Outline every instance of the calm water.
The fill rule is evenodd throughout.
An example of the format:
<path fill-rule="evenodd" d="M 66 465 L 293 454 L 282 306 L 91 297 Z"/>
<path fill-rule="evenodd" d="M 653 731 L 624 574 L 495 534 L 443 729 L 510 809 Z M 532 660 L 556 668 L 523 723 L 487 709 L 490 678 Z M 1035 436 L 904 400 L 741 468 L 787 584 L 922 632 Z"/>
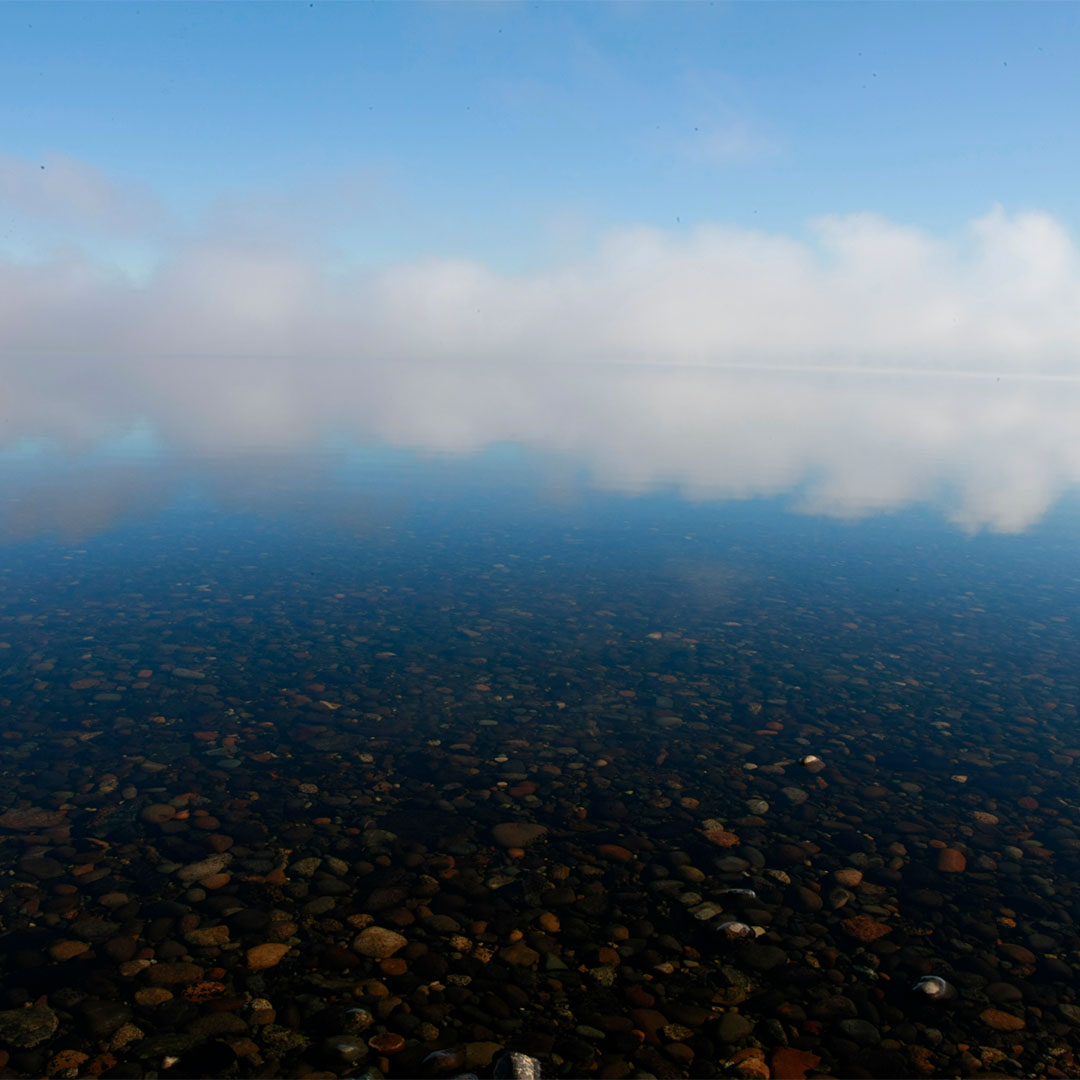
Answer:
<path fill-rule="evenodd" d="M 2 1075 L 111 1076 L 486 1076 L 505 1049 L 533 1055 L 549 1076 L 1077 1076 L 1080 693 L 1080 459 L 1073 383 L 641 372 L 426 380 L 415 372 L 374 380 L 358 416 L 311 426 L 304 401 L 273 430 L 215 421 L 178 430 L 158 414 L 106 436 L 40 423 L 4 455 L 0 492 L 0 700 L 4 751 L 0 794 Z M 947 981 L 937 996 L 913 989 L 925 975 Z"/>

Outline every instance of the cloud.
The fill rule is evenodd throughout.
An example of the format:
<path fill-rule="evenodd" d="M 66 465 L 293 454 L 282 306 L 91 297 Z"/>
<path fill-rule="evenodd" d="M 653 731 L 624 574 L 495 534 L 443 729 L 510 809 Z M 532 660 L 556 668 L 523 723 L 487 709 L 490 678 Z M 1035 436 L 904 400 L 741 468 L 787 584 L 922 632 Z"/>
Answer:
<path fill-rule="evenodd" d="M 136 184 L 119 184 L 91 165 L 63 155 L 47 155 L 37 162 L 0 154 L 0 214 L 32 218 L 54 225 L 124 236 L 142 232 L 160 222 L 164 215 L 162 206 L 149 190 Z"/>
<path fill-rule="evenodd" d="M 726 123 L 721 123 L 696 130 L 694 136 L 683 141 L 678 148 L 682 155 L 692 160 L 716 164 L 727 164 L 747 162 L 773 156 L 780 152 L 780 144 L 754 128 L 747 121 L 734 121 Z"/>
<path fill-rule="evenodd" d="M 798 491 L 802 506 L 851 517 L 931 500 L 965 529 L 1019 530 L 1039 518 L 1062 492 L 1080 483 L 1080 331 L 1080 261 L 1073 237 L 1050 215 L 995 209 L 947 237 L 866 214 L 821 217 L 797 237 L 714 224 L 678 236 L 645 227 L 612 231 L 587 258 L 510 275 L 467 259 L 432 258 L 360 272 L 324 258 L 315 242 L 295 242 L 290 230 L 259 230 L 257 217 L 245 216 L 240 228 L 172 236 L 149 277 L 138 284 L 88 252 L 69 249 L 33 263 L 0 258 L 0 449 L 40 437 L 77 452 L 142 424 L 179 455 L 311 449 L 331 435 L 423 450 L 464 452 L 511 440 L 585 463 L 598 484 L 631 492 L 671 484 L 697 498 L 738 498 Z"/>
<path fill-rule="evenodd" d="M 240 233 L 198 233 L 161 254 L 155 271 L 137 288 L 78 250 L 61 252 L 36 265 L 0 260 L 0 347 L 9 357 L 76 351 L 83 356 L 291 356 L 360 362 L 377 359 L 538 363 L 776 364 L 943 369 L 1080 371 L 1080 261 L 1074 239 L 1052 216 L 1031 212 L 1008 215 L 998 207 L 948 238 L 866 214 L 823 217 L 810 223 L 803 237 L 708 224 L 679 237 L 646 227 L 611 232 L 589 257 L 512 276 L 465 259 L 433 258 L 363 273 L 332 264 L 309 245 L 289 242 L 248 222 Z"/>

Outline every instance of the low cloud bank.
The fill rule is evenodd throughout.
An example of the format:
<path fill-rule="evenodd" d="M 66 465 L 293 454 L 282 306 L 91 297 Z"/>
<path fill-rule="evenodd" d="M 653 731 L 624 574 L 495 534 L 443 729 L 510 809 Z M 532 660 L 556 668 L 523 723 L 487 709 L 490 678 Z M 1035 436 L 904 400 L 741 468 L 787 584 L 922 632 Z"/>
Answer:
<path fill-rule="evenodd" d="M 950 497 L 948 513 L 966 528 L 1020 529 L 1038 519 L 1061 493 L 1080 482 L 1080 313 L 1080 255 L 1067 229 L 1046 214 L 993 211 L 946 238 L 863 214 L 818 219 L 800 238 L 714 225 L 676 236 L 645 228 L 612 232 L 587 260 L 521 274 L 504 274 L 472 261 L 435 258 L 363 272 L 341 266 L 292 230 L 231 229 L 226 217 L 186 235 L 147 196 L 128 213 L 123 193 L 73 165 L 39 191 L 30 175 L 0 160 L 0 197 L 28 216 L 67 222 L 84 243 L 39 259 L 0 257 L 0 449 L 40 437 L 77 451 L 134 428 L 148 428 L 178 456 L 311 449 L 332 435 L 425 450 L 464 452 L 506 440 L 577 457 L 602 485 L 633 490 L 673 483 L 695 498 L 745 497 L 799 489 L 807 507 L 846 516 Z M 157 251 L 155 269 L 138 283 L 90 253 L 94 231 L 141 237 Z M 841 368 L 862 372 L 842 378 L 822 372 Z"/>

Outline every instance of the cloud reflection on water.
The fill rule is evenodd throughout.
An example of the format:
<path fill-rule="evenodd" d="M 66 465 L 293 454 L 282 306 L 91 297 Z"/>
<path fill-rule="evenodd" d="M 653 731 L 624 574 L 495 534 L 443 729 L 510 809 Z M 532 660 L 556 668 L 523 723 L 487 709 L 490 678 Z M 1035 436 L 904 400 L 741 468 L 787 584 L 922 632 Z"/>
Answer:
<path fill-rule="evenodd" d="M 100 529 L 122 513 L 152 511 L 192 479 L 204 482 L 224 506 L 284 504 L 316 488 L 327 471 L 326 445 L 383 447 L 441 455 L 469 455 L 496 444 L 513 443 L 556 459 L 552 475 L 564 474 L 567 461 L 580 465 L 596 488 L 630 494 L 673 488 L 691 500 L 745 499 L 793 494 L 796 509 L 848 519 L 930 503 L 963 530 L 1021 531 L 1037 522 L 1061 495 L 1080 482 L 1080 382 L 1067 379 L 824 371 L 724 370 L 668 366 L 486 365 L 297 363 L 279 359 L 218 364 L 203 359 L 177 367 L 168 394 L 141 381 L 133 368 L 126 382 L 70 379 L 53 383 L 47 364 L 26 368 L 7 401 L 7 445 L 15 435 L 49 439 L 67 452 L 24 461 L 9 477 L 0 525 L 10 538 L 55 530 L 72 534 Z M 162 451 L 146 461 L 137 454 L 94 456 L 99 441 L 141 425 L 152 430 Z"/>

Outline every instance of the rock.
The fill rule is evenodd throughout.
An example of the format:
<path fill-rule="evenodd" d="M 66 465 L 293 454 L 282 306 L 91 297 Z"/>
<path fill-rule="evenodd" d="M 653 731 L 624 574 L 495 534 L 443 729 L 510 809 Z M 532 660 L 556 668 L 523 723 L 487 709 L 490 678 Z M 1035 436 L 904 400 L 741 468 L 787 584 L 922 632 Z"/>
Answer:
<path fill-rule="evenodd" d="M 533 967 L 539 960 L 539 953 L 528 946 L 522 941 L 518 941 L 500 950 L 499 957 L 506 963 L 518 967 Z"/>
<path fill-rule="evenodd" d="M 546 836 L 549 830 L 543 825 L 526 822 L 506 822 L 495 825 L 492 831 L 496 843 L 503 848 L 525 848 Z"/>
<path fill-rule="evenodd" d="M 216 1012 L 197 1017 L 187 1025 L 187 1033 L 201 1040 L 224 1036 L 244 1034 L 248 1031 L 248 1024 L 234 1013 L 226 1012 Z"/>
<path fill-rule="evenodd" d="M 773 1080 L 805 1080 L 807 1071 L 816 1067 L 822 1061 L 819 1056 L 807 1050 L 802 1050 L 790 1047 L 780 1047 L 773 1051 L 770 1062 Z"/>
<path fill-rule="evenodd" d="M 622 863 L 629 863 L 634 857 L 633 853 L 626 848 L 615 844 L 600 844 L 596 849 L 597 854 L 602 858 L 615 862 Z"/>
<path fill-rule="evenodd" d="M 46 1005 L 39 1004 L 24 1008 L 0 1011 L 0 1041 L 21 1049 L 31 1048 L 49 1039 L 58 1029 L 59 1021 L 55 1012 Z"/>
<path fill-rule="evenodd" d="M 199 947 L 211 947 L 226 944 L 230 938 L 229 927 L 223 924 L 215 926 L 195 929 L 185 933 L 184 938 L 188 943 Z"/>
<path fill-rule="evenodd" d="M 853 888 L 857 886 L 862 882 L 863 876 L 862 871 L 852 867 L 847 867 L 833 872 L 833 878 L 838 884 L 846 888 Z"/>
<path fill-rule="evenodd" d="M 38 879 L 43 880 L 61 877 L 65 873 L 63 865 L 56 859 L 44 856 L 26 856 L 19 860 L 19 867 L 22 872 Z"/>
<path fill-rule="evenodd" d="M 751 1034 L 754 1028 L 754 1022 L 739 1013 L 727 1012 L 722 1018 L 718 1026 L 717 1036 L 721 1042 L 728 1043 L 740 1042 Z"/>
<path fill-rule="evenodd" d="M 378 959 L 386 959 L 409 943 L 404 936 L 386 928 L 377 926 L 370 926 L 365 929 L 357 936 L 352 945 L 353 950 L 362 955 Z"/>
<path fill-rule="evenodd" d="M 203 977 L 204 969 L 198 965 L 188 962 L 155 963 L 145 969 L 146 980 L 152 985 L 159 986 L 169 986 L 182 985 L 199 981 Z"/>
<path fill-rule="evenodd" d="M 276 966 L 290 950 L 290 946 L 282 943 L 264 943 L 247 949 L 245 956 L 249 970 L 261 970 Z"/>
<path fill-rule="evenodd" d="M 368 1043 L 370 1048 L 383 1055 L 390 1055 L 398 1053 L 405 1048 L 405 1038 L 399 1034 L 394 1032 L 387 1032 L 370 1037 Z"/>
<path fill-rule="evenodd" d="M 890 933 L 892 929 L 887 924 L 877 921 L 866 915 L 859 915 L 842 920 L 841 925 L 845 932 L 854 939 L 864 944 L 872 942 Z"/>
<path fill-rule="evenodd" d="M 90 949 L 90 945 L 86 942 L 66 940 L 52 944 L 49 949 L 50 956 L 57 961 L 65 961 L 87 953 Z"/>
<path fill-rule="evenodd" d="M 876 1045 L 881 1039 L 881 1035 L 877 1028 L 868 1021 L 860 1018 L 851 1018 L 840 1021 L 839 1028 L 848 1038 L 862 1046 Z"/>
<path fill-rule="evenodd" d="M 173 993 L 164 987 L 144 987 L 137 990 L 134 995 L 136 1003 L 145 1007 L 154 1007 L 174 998 Z"/>
<path fill-rule="evenodd" d="M 175 818 L 177 812 L 176 808 L 169 804 L 165 803 L 148 805 L 141 811 L 140 816 L 144 822 L 155 824 L 162 824 Z"/>
<path fill-rule="evenodd" d="M 30 807 L 18 809 L 9 809 L 0 816 L 0 826 L 16 831 L 29 831 L 53 828 L 65 821 L 65 811 L 51 810 Z"/>
<path fill-rule="evenodd" d="M 962 852 L 954 848 L 945 848 L 940 850 L 937 861 L 937 869 L 942 872 L 949 873 L 960 873 L 966 869 L 966 859 Z"/>
<path fill-rule="evenodd" d="M 742 966 L 758 972 L 768 972 L 786 963 L 788 959 L 787 952 L 779 946 L 757 943 L 749 943 L 740 950 L 739 957 Z"/>
<path fill-rule="evenodd" d="M 703 832 L 705 839 L 717 846 L 723 848 L 736 847 L 740 842 L 739 837 L 734 833 L 721 829 L 710 829 Z"/>
<path fill-rule="evenodd" d="M 67 1073 L 71 1075 L 81 1075 L 80 1067 L 89 1059 L 89 1055 L 84 1052 L 70 1049 L 60 1051 L 51 1058 L 46 1069 L 47 1076 L 55 1076 Z"/>
<path fill-rule="evenodd" d="M 206 878 L 210 878 L 222 872 L 232 861 L 232 855 L 226 852 L 214 854 L 200 861 L 183 866 L 174 873 L 182 881 L 189 884 Z"/>
<path fill-rule="evenodd" d="M 489 1066 L 496 1053 L 500 1052 L 505 1047 L 500 1043 L 489 1041 L 466 1042 L 464 1048 L 466 1068 L 485 1068 Z"/>
<path fill-rule="evenodd" d="M 1026 1027 L 1023 1019 L 1005 1011 L 994 1008 L 986 1008 L 979 1015 L 980 1020 L 988 1026 L 998 1031 L 1017 1031 Z"/>
<path fill-rule="evenodd" d="M 93 999 L 89 999 L 80 1003 L 77 1010 L 90 1034 L 97 1039 L 105 1039 L 112 1035 L 132 1018 L 131 1009 L 121 1002 Z"/>
<path fill-rule="evenodd" d="M 792 885 L 788 892 L 789 901 L 796 910 L 811 913 L 821 911 L 824 903 L 821 895 L 809 887 L 800 885 Z"/>

